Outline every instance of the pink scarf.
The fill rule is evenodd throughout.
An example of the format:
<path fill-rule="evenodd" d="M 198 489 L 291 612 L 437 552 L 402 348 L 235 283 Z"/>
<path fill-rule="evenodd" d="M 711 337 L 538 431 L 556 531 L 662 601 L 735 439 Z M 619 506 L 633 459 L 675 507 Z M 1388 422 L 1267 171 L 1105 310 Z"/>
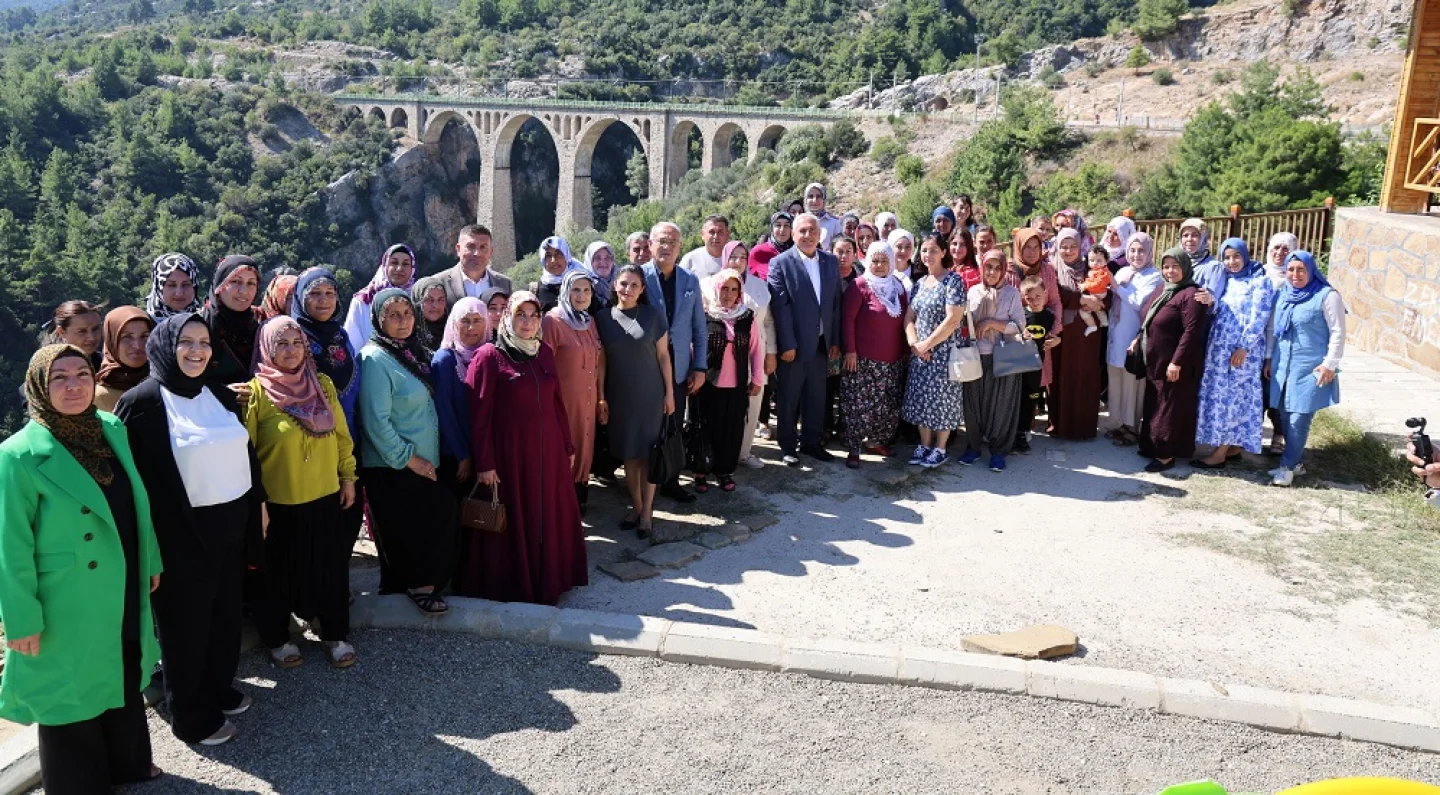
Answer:
<path fill-rule="evenodd" d="M 257 345 L 258 361 L 256 367 L 256 375 L 266 395 L 279 410 L 293 418 L 310 436 L 323 437 L 335 430 L 335 418 L 321 385 L 315 365 L 310 355 L 308 339 L 297 322 L 289 316 L 281 315 L 267 321 L 260 329 Z M 276 366 L 274 358 L 275 344 L 281 333 L 293 327 L 300 334 L 305 357 L 299 368 L 287 372 Z"/>

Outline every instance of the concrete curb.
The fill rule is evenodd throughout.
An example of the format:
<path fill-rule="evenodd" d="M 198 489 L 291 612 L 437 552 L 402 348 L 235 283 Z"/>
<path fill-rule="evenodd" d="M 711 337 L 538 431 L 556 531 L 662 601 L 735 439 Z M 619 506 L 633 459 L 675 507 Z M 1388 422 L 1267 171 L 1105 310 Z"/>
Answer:
<path fill-rule="evenodd" d="M 421 614 L 403 595 L 357 597 L 352 610 L 352 628 L 419 629 L 466 632 L 489 638 L 516 640 L 593 653 L 654 657 L 671 662 L 793 673 L 840 681 L 1019 694 L 1105 706 L 1151 710 L 1171 715 L 1244 724 L 1279 732 L 1339 738 L 1440 753 L 1440 720 L 1423 710 L 1318 695 L 1294 694 L 1247 686 L 1163 677 L 1117 669 L 1017 659 L 950 650 L 820 639 L 787 639 L 759 631 L 675 621 L 660 618 L 451 597 L 449 613 L 436 619 Z"/>
<path fill-rule="evenodd" d="M 40 762 L 38 750 L 38 731 L 35 725 L 23 727 L 21 732 L 0 745 L 0 793 L 7 795 L 26 792 L 40 784 Z"/>

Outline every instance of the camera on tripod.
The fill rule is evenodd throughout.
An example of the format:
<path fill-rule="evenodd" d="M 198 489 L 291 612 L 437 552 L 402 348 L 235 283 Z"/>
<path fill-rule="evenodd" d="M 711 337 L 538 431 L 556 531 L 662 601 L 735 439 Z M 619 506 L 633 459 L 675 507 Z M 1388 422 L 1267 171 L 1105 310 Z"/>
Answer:
<path fill-rule="evenodd" d="M 1427 464 L 1434 460 L 1434 449 L 1430 439 L 1426 433 L 1427 420 L 1421 417 L 1407 419 L 1405 423 L 1407 428 L 1415 429 L 1409 438 L 1414 450 L 1415 455 Z"/>

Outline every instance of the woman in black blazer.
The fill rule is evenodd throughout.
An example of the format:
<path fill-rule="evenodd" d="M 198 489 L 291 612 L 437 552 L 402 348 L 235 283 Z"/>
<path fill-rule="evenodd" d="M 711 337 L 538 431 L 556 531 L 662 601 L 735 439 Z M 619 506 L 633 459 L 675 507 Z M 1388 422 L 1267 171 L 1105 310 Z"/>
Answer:
<path fill-rule="evenodd" d="M 147 345 L 151 376 L 123 396 L 115 413 L 125 424 L 137 468 L 150 495 L 166 495 L 152 502 L 152 517 L 167 575 L 152 598 L 174 735 L 183 742 L 217 745 L 232 739 L 237 730 L 226 718 L 247 711 L 252 699 L 233 687 L 241 640 L 241 584 L 247 561 L 259 560 L 266 506 L 259 465 L 233 397 L 226 388 L 206 385 L 206 372 L 212 353 L 209 330 L 200 315 L 186 313 L 165 318 L 154 330 Z"/>

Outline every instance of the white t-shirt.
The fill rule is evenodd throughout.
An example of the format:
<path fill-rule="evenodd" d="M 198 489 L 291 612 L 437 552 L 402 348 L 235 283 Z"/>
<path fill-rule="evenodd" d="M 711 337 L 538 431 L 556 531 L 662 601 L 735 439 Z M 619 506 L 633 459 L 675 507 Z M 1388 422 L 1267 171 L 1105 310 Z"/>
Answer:
<path fill-rule="evenodd" d="M 223 406 L 207 386 L 194 398 L 181 397 L 162 387 L 161 392 L 166 411 L 173 455 L 191 506 L 200 507 L 229 503 L 246 494 L 252 487 L 248 450 L 249 434 L 237 417 Z"/>
<path fill-rule="evenodd" d="M 697 278 L 702 279 L 717 273 L 722 269 L 723 265 L 720 261 L 719 257 L 711 256 L 703 246 L 689 252 L 679 261 L 679 266 L 693 273 Z"/>

